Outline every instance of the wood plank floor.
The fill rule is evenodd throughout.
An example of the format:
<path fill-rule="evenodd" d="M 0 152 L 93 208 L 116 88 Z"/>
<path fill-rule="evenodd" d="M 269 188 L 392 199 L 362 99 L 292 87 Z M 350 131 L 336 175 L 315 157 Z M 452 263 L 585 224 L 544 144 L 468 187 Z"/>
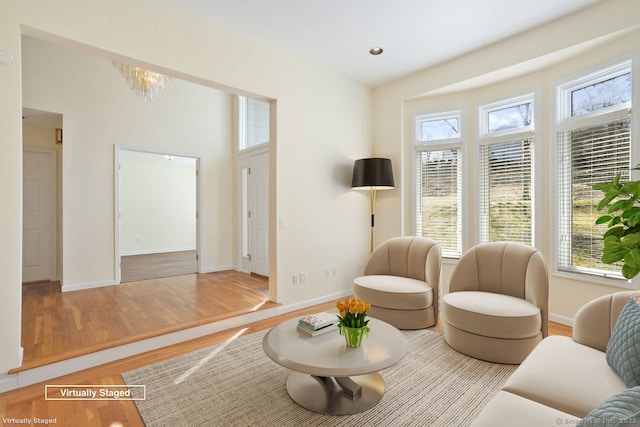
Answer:
<path fill-rule="evenodd" d="M 55 419 L 58 426 L 104 426 L 115 427 L 144 425 L 133 402 L 129 401 L 45 401 L 44 396 L 44 384 L 38 384 L 0 394 L 0 418 L 22 419 L 27 418 Z M 52 380 L 49 384 L 94 384 L 125 385 L 119 374 L 127 371 L 225 341 L 242 329 L 247 328 L 243 335 L 274 326 L 286 319 L 298 317 L 306 314 L 329 310 L 335 307 L 335 302 L 329 302 L 297 311 L 273 318 L 264 320 L 252 324 L 156 350 L 99 366 Z M 551 335 L 571 335 L 571 328 L 551 322 L 549 328 Z M 432 329 L 441 330 L 441 324 Z"/>
<path fill-rule="evenodd" d="M 226 271 L 214 273 L 186 275 L 134 282 L 93 289 L 62 293 L 58 282 L 46 282 L 23 285 L 22 342 L 24 349 L 24 364 L 15 372 L 144 339 L 221 320 L 253 311 L 278 305 L 268 301 L 268 279 L 261 276 Z"/>
<path fill-rule="evenodd" d="M 136 281 L 189 274 L 197 272 L 197 251 L 182 251 L 163 253 L 121 256 L 121 282 L 127 282 Z"/>

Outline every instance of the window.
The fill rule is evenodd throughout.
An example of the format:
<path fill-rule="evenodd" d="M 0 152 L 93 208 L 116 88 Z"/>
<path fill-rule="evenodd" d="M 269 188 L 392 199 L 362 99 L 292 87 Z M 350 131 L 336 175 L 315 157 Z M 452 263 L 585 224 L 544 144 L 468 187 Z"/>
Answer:
<path fill-rule="evenodd" d="M 533 94 L 510 100 L 499 103 L 480 107 L 480 120 L 483 137 L 480 146 L 480 242 L 513 241 L 530 245 L 534 245 L 533 162 Z"/>
<path fill-rule="evenodd" d="M 461 255 L 462 227 L 461 190 L 462 178 L 460 112 L 442 114 L 417 116 L 416 121 L 416 214 L 415 219 L 416 235 L 428 237 L 438 242 L 444 257 L 456 258 Z"/>
<path fill-rule="evenodd" d="M 497 136 L 506 134 L 519 133 L 527 131 L 533 131 L 534 122 L 533 119 L 533 95 L 529 94 L 520 97 L 481 106 L 479 110 L 480 120 L 480 134 L 483 136 Z"/>
<path fill-rule="evenodd" d="M 269 133 L 270 129 L 269 124 L 269 103 L 265 101 L 239 96 L 239 149 L 243 150 L 254 147 L 261 144 L 269 142 Z"/>
<path fill-rule="evenodd" d="M 605 277 L 622 278 L 619 265 L 602 264 L 603 235 L 607 225 L 595 225 L 595 221 L 602 213 L 597 211 L 597 203 L 602 199 L 602 192 L 591 189 L 595 183 L 610 180 L 618 173 L 622 173 L 622 180 L 628 180 L 631 163 L 631 117 L 628 110 L 631 105 L 631 63 L 625 63 L 565 85 L 559 88 L 560 114 L 557 133 L 559 190 L 558 201 L 558 221 L 557 264 L 559 270 Z"/>

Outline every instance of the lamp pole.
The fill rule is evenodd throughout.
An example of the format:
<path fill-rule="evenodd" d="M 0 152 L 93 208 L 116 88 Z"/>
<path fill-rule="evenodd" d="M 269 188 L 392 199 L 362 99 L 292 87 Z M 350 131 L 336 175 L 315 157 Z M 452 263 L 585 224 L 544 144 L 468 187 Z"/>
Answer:
<path fill-rule="evenodd" d="M 378 189 L 389 189 L 394 188 L 394 184 L 392 168 L 390 159 L 382 158 L 367 158 L 356 160 L 354 164 L 352 183 L 351 187 L 355 189 L 370 190 L 371 229 L 370 234 L 370 249 L 372 253 L 375 248 L 375 213 L 376 193 Z"/>
<path fill-rule="evenodd" d="M 375 245 L 375 210 L 376 192 L 376 188 L 371 186 L 370 193 L 371 218 L 370 246 L 371 253 L 374 251 Z"/>

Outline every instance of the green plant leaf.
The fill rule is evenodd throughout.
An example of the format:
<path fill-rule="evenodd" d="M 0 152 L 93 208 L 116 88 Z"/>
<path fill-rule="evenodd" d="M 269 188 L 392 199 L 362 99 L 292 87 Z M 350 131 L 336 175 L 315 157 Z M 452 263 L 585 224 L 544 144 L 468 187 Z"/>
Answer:
<path fill-rule="evenodd" d="M 617 190 L 607 190 L 605 193 L 605 197 L 598 203 L 597 207 L 598 211 L 603 209 L 614 199 L 619 196 L 620 192 Z"/>
<path fill-rule="evenodd" d="M 626 247 L 631 248 L 635 247 L 640 245 L 640 234 L 636 233 L 634 234 L 628 234 L 621 238 L 621 243 L 625 245 Z"/>
<path fill-rule="evenodd" d="M 636 206 L 635 206 L 623 212 L 622 217 L 626 219 L 629 219 L 637 215 L 640 215 L 640 207 Z"/>
<path fill-rule="evenodd" d="M 596 220 L 595 224 L 601 224 L 609 222 L 613 217 L 609 215 L 603 215 Z"/>
<path fill-rule="evenodd" d="M 605 240 L 605 245 L 606 243 L 606 239 L 613 236 L 619 238 L 623 236 L 624 231 L 624 227 L 622 226 L 618 226 L 610 228 L 605 232 L 604 236 Z"/>
<path fill-rule="evenodd" d="M 637 275 L 640 271 L 640 267 L 635 268 L 630 266 L 630 265 L 625 263 L 623 266 L 621 271 L 623 276 L 627 279 L 631 279 Z"/>
<path fill-rule="evenodd" d="M 612 264 L 619 261 L 623 260 L 627 252 L 627 248 L 623 246 L 622 247 L 603 251 L 602 262 L 606 264 Z"/>
<path fill-rule="evenodd" d="M 619 237 L 615 236 L 609 236 L 604 239 L 604 245 L 602 259 L 603 263 L 610 264 L 622 260 L 627 253 L 628 249 L 625 245 L 621 243 Z"/>
<path fill-rule="evenodd" d="M 621 192 L 625 194 L 636 194 L 640 193 L 640 181 L 631 181 L 624 184 L 621 189 Z"/>
<path fill-rule="evenodd" d="M 595 184 L 591 187 L 595 190 L 599 190 L 605 192 L 610 188 L 612 184 L 608 182 L 600 182 Z"/>
<path fill-rule="evenodd" d="M 626 209 L 626 205 L 628 204 L 629 200 L 625 199 L 621 200 L 619 200 L 614 203 L 609 207 L 608 212 L 611 213 L 619 210 L 623 210 Z"/>
<path fill-rule="evenodd" d="M 622 221 L 621 217 L 619 216 L 614 216 L 609 225 L 609 227 L 613 227 L 613 226 L 621 223 Z"/>
<path fill-rule="evenodd" d="M 625 264 L 630 266 L 630 267 L 635 269 L 636 268 L 640 269 L 640 248 L 636 248 L 627 252 L 625 256 Z"/>

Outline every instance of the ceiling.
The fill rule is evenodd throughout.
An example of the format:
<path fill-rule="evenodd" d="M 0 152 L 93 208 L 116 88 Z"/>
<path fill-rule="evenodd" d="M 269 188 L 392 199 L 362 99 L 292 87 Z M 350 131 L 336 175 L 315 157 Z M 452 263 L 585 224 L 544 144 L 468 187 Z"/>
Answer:
<path fill-rule="evenodd" d="M 311 61 L 371 87 L 377 86 L 517 34 L 604 0 L 334 0 L 168 0 L 195 13 L 274 47 Z M 380 56 L 372 56 L 368 51 L 374 47 L 381 47 L 385 50 Z"/>

